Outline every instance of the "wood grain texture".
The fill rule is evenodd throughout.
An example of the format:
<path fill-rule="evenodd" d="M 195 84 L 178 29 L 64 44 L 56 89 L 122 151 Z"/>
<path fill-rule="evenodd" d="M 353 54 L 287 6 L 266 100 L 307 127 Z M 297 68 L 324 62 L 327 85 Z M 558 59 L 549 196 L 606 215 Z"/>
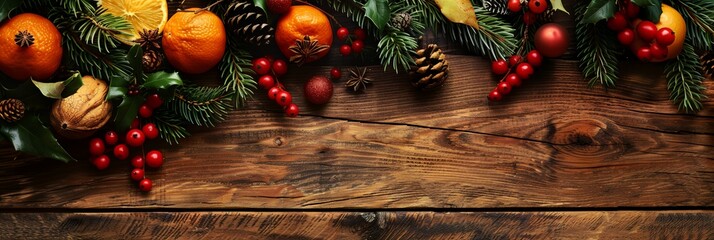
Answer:
<path fill-rule="evenodd" d="M 526 213 L 520 212 L 466 213 L 402 212 L 372 212 L 356 213 L 334 212 L 328 213 L 256 212 L 237 213 L 233 212 L 122 213 L 0 213 L 0 233 L 7 239 L 517 239 L 711 239 L 714 235 L 714 213 L 697 211 L 675 212 L 627 212 L 546 212 Z"/>

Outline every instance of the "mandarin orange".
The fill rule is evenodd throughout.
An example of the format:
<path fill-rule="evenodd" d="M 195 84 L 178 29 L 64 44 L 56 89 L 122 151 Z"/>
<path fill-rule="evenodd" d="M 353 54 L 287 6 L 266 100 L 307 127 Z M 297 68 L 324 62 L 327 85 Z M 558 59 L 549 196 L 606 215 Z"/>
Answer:
<path fill-rule="evenodd" d="M 296 41 L 302 41 L 308 37 L 312 41 L 317 41 L 318 45 L 322 45 L 331 46 L 333 39 L 332 28 L 328 17 L 321 11 L 315 7 L 303 5 L 296 5 L 291 7 L 287 13 L 278 21 L 275 34 L 276 42 L 281 52 L 289 59 L 297 54 L 290 50 L 290 47 L 296 45 Z M 321 51 L 313 56 L 306 58 L 304 62 L 311 62 L 319 59 L 329 54 L 329 50 Z"/>
<path fill-rule="evenodd" d="M 184 11 L 179 11 L 170 18 L 164 26 L 162 44 L 166 57 L 170 64 L 180 71 L 185 73 L 196 74 L 206 72 L 215 66 L 222 58 L 225 51 L 226 43 L 226 32 L 223 24 L 220 18 L 212 12 L 196 8 L 192 8 Z"/>
<path fill-rule="evenodd" d="M 11 78 L 20 81 L 25 81 L 31 78 L 40 81 L 48 80 L 60 66 L 62 58 L 63 50 L 61 43 L 62 41 L 62 36 L 53 23 L 44 17 L 31 13 L 22 13 L 7 20 L 0 25 L 0 70 Z"/>

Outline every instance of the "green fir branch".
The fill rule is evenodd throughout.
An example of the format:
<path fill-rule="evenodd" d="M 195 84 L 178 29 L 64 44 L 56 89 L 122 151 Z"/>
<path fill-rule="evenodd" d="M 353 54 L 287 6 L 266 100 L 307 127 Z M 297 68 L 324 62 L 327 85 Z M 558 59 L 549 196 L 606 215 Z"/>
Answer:
<path fill-rule="evenodd" d="M 222 87 L 181 87 L 175 90 L 174 96 L 166 105 L 168 109 L 174 112 L 183 118 L 188 123 L 193 125 L 213 127 L 218 123 L 226 119 L 228 112 L 231 108 L 230 99 L 226 96 Z"/>
<path fill-rule="evenodd" d="M 185 123 L 181 120 L 182 118 L 175 113 L 164 108 L 160 108 L 155 111 L 151 120 L 150 121 L 155 124 L 160 133 L 160 137 L 170 144 L 178 144 L 179 140 L 190 136 L 190 134 L 185 127 Z"/>
<path fill-rule="evenodd" d="M 88 74 L 105 80 L 109 79 L 113 76 L 128 76 L 131 72 L 131 67 L 126 57 L 127 53 L 125 49 L 117 48 L 109 49 L 109 53 L 102 53 L 95 47 L 84 42 L 73 31 L 63 31 L 63 46 L 66 50 L 63 62 L 68 69 L 78 69 L 84 74 Z"/>
<path fill-rule="evenodd" d="M 223 80 L 223 85 L 224 91 L 230 95 L 233 101 L 233 106 L 237 108 L 243 105 L 247 99 L 252 96 L 257 86 L 257 84 L 252 76 L 253 72 L 251 69 L 251 55 L 246 51 L 239 48 L 239 44 L 233 40 L 229 40 L 227 48 L 222 60 L 219 65 L 220 76 Z"/>
<path fill-rule="evenodd" d="M 115 38 L 115 36 L 125 34 L 121 32 L 134 28 L 125 18 L 109 14 L 105 14 L 106 9 L 101 9 L 91 14 L 82 16 L 74 22 L 73 27 L 81 37 L 84 42 L 97 47 L 103 53 L 109 52 L 110 48 L 116 48 L 122 44 Z"/>
<path fill-rule="evenodd" d="M 406 70 L 410 69 L 410 66 L 414 64 L 414 60 L 412 56 L 414 55 L 418 45 L 415 39 L 407 33 L 401 31 L 389 25 L 386 30 L 386 34 L 381 38 L 377 46 L 381 63 L 384 67 L 385 71 L 390 65 L 398 74 L 400 69 Z"/>
<path fill-rule="evenodd" d="M 702 84 L 704 77 L 701 72 L 701 64 L 697 55 L 692 45 L 685 43 L 681 52 L 676 59 L 668 61 L 665 67 L 665 74 L 668 81 L 668 89 L 670 92 L 670 99 L 676 104 L 678 104 L 680 110 L 684 110 L 688 112 L 696 112 L 702 109 L 703 105 L 700 101 L 706 98 L 704 92 L 706 88 Z"/>
<path fill-rule="evenodd" d="M 474 6 L 480 28 L 478 29 L 462 24 L 453 23 L 447 21 L 442 24 L 446 32 L 446 36 L 452 40 L 458 42 L 469 51 L 483 55 L 491 59 L 504 59 L 514 54 L 517 45 L 517 41 L 514 36 L 514 28 L 507 22 L 491 13 L 479 6 Z"/>
<path fill-rule="evenodd" d="M 681 13 L 685 20 L 687 28 L 686 33 L 686 38 L 693 46 L 696 49 L 709 51 L 714 50 L 714 1 L 710 0 L 672 0 L 671 3 L 676 10 Z"/>
<path fill-rule="evenodd" d="M 614 87 L 618 78 L 617 74 L 618 70 L 618 57 L 621 53 L 616 50 L 617 42 L 614 38 L 614 33 L 606 28 L 602 22 L 594 24 L 585 22 L 584 14 L 587 3 L 578 3 L 575 11 L 576 19 L 576 34 L 579 64 L 584 76 L 588 81 L 589 88 L 599 84 L 606 88 Z"/>

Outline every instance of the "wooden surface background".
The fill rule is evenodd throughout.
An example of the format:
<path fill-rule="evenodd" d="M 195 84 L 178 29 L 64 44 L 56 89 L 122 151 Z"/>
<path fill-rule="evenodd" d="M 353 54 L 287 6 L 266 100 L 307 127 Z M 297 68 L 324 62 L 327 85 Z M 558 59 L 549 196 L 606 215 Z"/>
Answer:
<path fill-rule="evenodd" d="M 109 170 L 98 172 L 86 160 L 85 142 L 72 144 L 72 152 L 82 160 L 68 164 L 17 154 L 8 143 L 0 143 L 0 239 L 34 238 L 130 238 L 341 239 L 594 239 L 714 239 L 714 100 L 704 100 L 705 109 L 697 114 L 682 114 L 670 102 L 661 65 L 623 61 L 617 89 L 588 89 L 571 51 L 563 58 L 546 62 L 534 77 L 500 103 L 488 103 L 485 96 L 497 84 L 485 58 L 466 54 L 456 45 L 437 38 L 427 38 L 446 49 L 451 75 L 442 89 L 427 93 L 415 91 L 406 80 L 408 76 L 383 70 L 368 56 L 369 75 L 377 81 L 364 93 L 353 93 L 343 87 L 345 79 L 335 82 L 335 96 L 326 107 L 309 106 L 302 96 L 302 84 L 313 74 L 327 74 L 334 64 L 345 69 L 353 64 L 338 55 L 336 46 L 328 59 L 300 68 L 292 66 L 284 82 L 301 108 L 301 117 L 289 120 L 260 90 L 246 108 L 232 113 L 227 121 L 214 128 L 191 128 L 192 136 L 177 146 L 153 145 L 165 152 L 166 163 L 161 169 L 147 172 L 155 184 L 153 192 L 142 194 L 129 177 L 128 163 L 115 160 Z M 215 72 L 191 77 L 207 84 L 218 84 Z M 557 19 L 572 31 L 572 17 L 558 14 Z M 707 80 L 707 95 L 714 96 L 714 81 Z"/>

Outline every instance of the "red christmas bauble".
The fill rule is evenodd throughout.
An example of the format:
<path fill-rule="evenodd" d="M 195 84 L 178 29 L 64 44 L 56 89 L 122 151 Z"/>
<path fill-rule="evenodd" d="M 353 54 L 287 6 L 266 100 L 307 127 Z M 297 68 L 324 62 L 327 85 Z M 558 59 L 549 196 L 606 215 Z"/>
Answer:
<path fill-rule="evenodd" d="M 537 31 L 535 35 L 535 44 L 536 48 L 543 56 L 551 58 L 555 58 L 561 56 L 567 51 L 570 40 L 567 32 L 565 28 L 558 24 L 553 23 L 549 23 L 540 27 Z"/>

